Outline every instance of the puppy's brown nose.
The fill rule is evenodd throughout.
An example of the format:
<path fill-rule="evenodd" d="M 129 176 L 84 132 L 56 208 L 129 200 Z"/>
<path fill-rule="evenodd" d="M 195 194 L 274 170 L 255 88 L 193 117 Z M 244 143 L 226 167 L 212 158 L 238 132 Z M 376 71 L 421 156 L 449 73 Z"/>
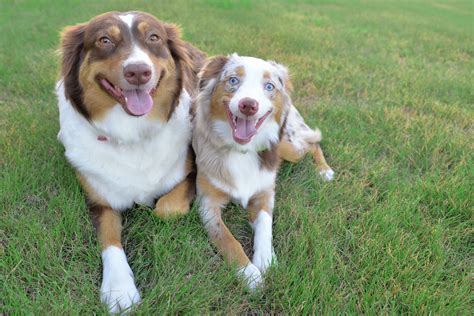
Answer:
<path fill-rule="evenodd" d="M 258 103 L 255 99 L 249 98 L 244 98 L 239 101 L 239 108 L 240 112 L 247 116 L 251 116 L 258 112 Z"/>
<path fill-rule="evenodd" d="M 152 71 L 151 67 L 146 64 L 142 63 L 138 64 L 130 64 L 125 67 L 123 71 L 124 71 L 124 76 L 127 81 L 131 84 L 136 85 L 140 85 L 145 84 L 149 81 L 151 77 Z"/>

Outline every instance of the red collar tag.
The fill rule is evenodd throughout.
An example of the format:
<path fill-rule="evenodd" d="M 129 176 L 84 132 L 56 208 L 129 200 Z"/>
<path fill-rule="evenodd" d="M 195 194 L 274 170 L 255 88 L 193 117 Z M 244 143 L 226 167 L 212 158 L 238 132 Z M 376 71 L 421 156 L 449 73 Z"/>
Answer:
<path fill-rule="evenodd" d="M 98 135 L 97 140 L 100 141 L 108 141 L 108 138 L 106 136 L 102 135 Z"/>

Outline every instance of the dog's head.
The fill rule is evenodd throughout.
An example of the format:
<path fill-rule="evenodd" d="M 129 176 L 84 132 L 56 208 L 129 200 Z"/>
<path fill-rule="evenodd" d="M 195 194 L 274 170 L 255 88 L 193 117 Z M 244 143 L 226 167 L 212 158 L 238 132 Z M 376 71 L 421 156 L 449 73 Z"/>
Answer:
<path fill-rule="evenodd" d="M 124 111 L 131 116 L 141 116 L 146 114 L 163 119 L 167 119 L 182 88 L 188 73 L 192 72 L 192 63 L 185 44 L 180 38 L 180 32 L 176 25 L 161 22 L 149 14 L 138 12 L 121 13 L 117 12 L 110 12 L 98 16 L 86 23 L 65 28 L 61 36 L 61 45 L 60 49 L 62 57 L 61 72 L 64 82 L 65 94 L 78 111 L 87 118 L 94 120 L 99 119 L 118 103 L 122 105 Z"/>
<path fill-rule="evenodd" d="M 261 148 L 263 144 L 274 143 L 278 142 L 279 134 L 287 113 L 291 105 L 291 100 L 289 94 L 292 89 L 287 69 L 283 66 L 272 61 L 266 61 L 251 57 L 242 57 L 234 54 L 230 56 L 219 56 L 209 59 L 199 75 L 200 93 L 197 100 L 209 100 L 209 102 L 200 102 L 198 106 L 203 106 L 203 110 L 209 118 L 213 130 L 226 142 L 231 141 L 239 146 Z"/>

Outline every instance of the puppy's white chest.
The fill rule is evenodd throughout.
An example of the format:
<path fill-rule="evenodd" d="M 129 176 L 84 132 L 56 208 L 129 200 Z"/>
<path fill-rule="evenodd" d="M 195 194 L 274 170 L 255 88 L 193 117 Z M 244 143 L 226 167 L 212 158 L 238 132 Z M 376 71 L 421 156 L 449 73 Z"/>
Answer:
<path fill-rule="evenodd" d="M 225 164 L 231 177 L 232 187 L 228 186 L 226 190 L 232 197 L 235 200 L 242 204 L 243 207 L 247 207 L 248 202 L 253 195 L 263 190 L 270 188 L 274 185 L 276 175 L 276 171 L 270 171 L 260 166 L 260 158 L 257 153 L 252 152 L 246 153 L 234 152 L 229 154 Z"/>

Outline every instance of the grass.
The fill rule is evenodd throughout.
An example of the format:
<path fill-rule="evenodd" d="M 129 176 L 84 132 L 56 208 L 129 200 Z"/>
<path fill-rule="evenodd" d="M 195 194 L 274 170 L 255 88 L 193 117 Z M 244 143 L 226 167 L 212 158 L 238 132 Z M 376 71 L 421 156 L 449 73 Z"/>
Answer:
<path fill-rule="evenodd" d="M 4 1 L 0 5 L 0 175 L 0 311 L 6 314 L 103 314 L 107 311 L 98 300 L 101 270 L 99 250 L 78 183 L 63 155 L 63 149 L 56 139 L 58 115 L 53 88 L 58 72 L 56 51 L 60 28 L 83 21 L 107 10 L 145 10 L 165 20 L 182 24 L 185 38 L 210 54 L 235 52 L 277 60 L 290 66 L 295 87 L 294 100 L 310 124 L 321 128 L 325 137 L 322 146 L 338 178 L 327 184 L 315 176 L 309 157 L 297 165 L 284 164 L 278 179 L 274 229 L 274 241 L 279 264 L 268 273 L 264 290 L 251 296 L 211 246 L 195 210 L 179 221 L 163 222 L 153 216 L 149 209 L 139 207 L 125 215 L 124 246 L 143 298 L 136 314 L 342 314 L 474 314 L 472 293 L 473 253 L 473 163 L 474 81 L 473 2 L 456 0 L 378 1 L 236 1 L 201 0 L 191 1 L 25 1 Z M 251 231 L 237 207 L 225 215 L 230 227 L 249 250 Z"/>

